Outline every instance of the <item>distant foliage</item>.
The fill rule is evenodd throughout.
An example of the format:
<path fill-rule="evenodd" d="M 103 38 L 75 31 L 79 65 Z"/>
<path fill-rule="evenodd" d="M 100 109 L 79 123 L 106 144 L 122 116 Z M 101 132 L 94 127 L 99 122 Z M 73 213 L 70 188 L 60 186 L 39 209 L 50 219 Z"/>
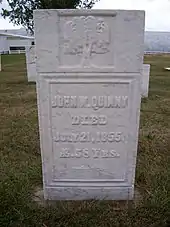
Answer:
<path fill-rule="evenodd" d="M 88 9 L 92 8 L 95 3 L 96 2 L 100 0 L 7 0 L 8 3 L 10 7 L 10 9 L 2 9 L 2 15 L 5 19 L 6 18 L 8 17 L 11 22 L 17 25 L 21 25 L 33 33 L 33 10 L 38 9 L 66 9 L 83 8 Z"/>

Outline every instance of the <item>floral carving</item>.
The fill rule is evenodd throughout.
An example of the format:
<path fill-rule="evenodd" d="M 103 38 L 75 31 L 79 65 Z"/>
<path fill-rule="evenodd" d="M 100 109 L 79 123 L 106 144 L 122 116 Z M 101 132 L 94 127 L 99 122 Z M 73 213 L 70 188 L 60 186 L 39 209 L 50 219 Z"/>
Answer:
<path fill-rule="evenodd" d="M 83 67 L 87 67 L 92 65 L 91 60 L 92 56 L 96 54 L 104 54 L 108 52 L 109 52 L 110 40 L 110 31 L 108 26 L 105 22 L 103 18 L 98 18 L 91 16 L 82 16 L 80 17 L 74 17 L 72 21 L 69 21 L 65 23 L 64 32 L 64 53 L 68 55 L 80 55 L 81 59 L 81 66 Z"/>

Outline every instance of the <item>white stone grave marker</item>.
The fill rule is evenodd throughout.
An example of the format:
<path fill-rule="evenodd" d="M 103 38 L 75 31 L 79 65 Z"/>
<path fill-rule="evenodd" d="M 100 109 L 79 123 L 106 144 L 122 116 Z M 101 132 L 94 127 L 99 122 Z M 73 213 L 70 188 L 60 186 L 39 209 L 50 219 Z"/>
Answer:
<path fill-rule="evenodd" d="M 35 47 L 34 45 L 30 46 L 27 46 L 26 49 L 26 60 L 27 72 L 28 82 L 36 82 L 37 73 L 36 72 L 36 62 Z"/>
<path fill-rule="evenodd" d="M 148 97 L 149 88 L 149 84 L 150 70 L 150 65 L 148 64 L 143 64 L 142 80 L 142 93 L 141 91 L 142 97 Z"/>
<path fill-rule="evenodd" d="M 45 199 L 56 200 L 105 199 L 122 200 L 133 199 L 138 136 L 141 94 L 141 72 L 143 60 L 144 38 L 144 11 L 104 10 L 39 10 L 34 12 L 37 65 L 37 85 L 39 120 L 43 173 L 44 193 Z"/>

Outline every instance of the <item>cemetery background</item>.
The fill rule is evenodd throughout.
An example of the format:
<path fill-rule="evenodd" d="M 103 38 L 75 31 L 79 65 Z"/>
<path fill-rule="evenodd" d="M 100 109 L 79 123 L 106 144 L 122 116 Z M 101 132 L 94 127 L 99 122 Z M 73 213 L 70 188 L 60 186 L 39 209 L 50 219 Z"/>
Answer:
<path fill-rule="evenodd" d="M 170 224 L 169 216 L 170 212 L 170 201 L 169 186 L 170 168 L 169 161 L 170 139 L 170 72 L 164 71 L 164 67 L 169 66 L 170 59 L 170 55 L 165 55 L 149 56 L 145 57 L 145 63 L 151 65 L 149 97 L 142 100 L 142 104 L 140 122 L 140 133 L 138 149 L 137 165 L 136 186 L 140 192 L 142 199 L 133 205 L 130 211 L 125 206 L 113 201 L 110 202 L 106 201 L 56 202 L 55 206 L 42 206 L 36 203 L 33 198 L 37 188 L 42 187 L 41 162 L 39 143 L 38 120 L 35 88 L 35 84 L 27 82 L 25 56 L 23 55 L 2 55 L 2 72 L 0 72 L 0 112 L 1 116 L 0 121 L 0 158 L 1 162 L 0 169 L 0 226 L 39 226 L 43 227 L 60 226 L 104 226 L 134 226 L 138 227 L 149 226 L 154 226 L 168 227 Z"/>

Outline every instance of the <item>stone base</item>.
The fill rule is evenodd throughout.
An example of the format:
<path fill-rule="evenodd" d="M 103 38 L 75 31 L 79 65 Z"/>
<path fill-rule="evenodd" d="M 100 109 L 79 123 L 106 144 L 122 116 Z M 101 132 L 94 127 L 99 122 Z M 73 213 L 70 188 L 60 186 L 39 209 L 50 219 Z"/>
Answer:
<path fill-rule="evenodd" d="M 113 198 L 105 198 L 101 199 L 101 196 L 100 198 L 94 197 L 95 198 L 91 199 L 92 198 L 86 199 L 87 202 L 96 199 L 94 200 L 105 200 L 113 203 L 115 207 L 115 209 L 119 209 L 130 208 L 133 206 L 138 206 L 139 202 L 142 200 L 142 196 L 137 188 L 135 188 L 134 195 L 134 197 L 128 200 L 126 199 L 122 200 L 124 199 L 119 200 L 119 199 L 113 201 Z M 33 201 L 37 202 L 37 204 L 44 207 L 48 206 L 52 206 L 56 205 L 58 199 L 59 200 L 66 200 L 66 198 L 63 198 L 59 197 L 55 200 L 53 200 L 45 199 L 44 194 L 44 192 L 42 188 L 36 188 L 35 192 L 32 198 L 33 200 Z M 70 200 L 73 202 L 74 200 L 75 204 L 77 200 L 80 200 L 80 196 L 79 199 L 76 199 L 76 195 L 74 195 L 74 197 L 75 199 Z M 68 198 L 67 200 L 69 200 Z"/>
<path fill-rule="evenodd" d="M 70 187 L 66 186 L 68 187 L 45 187 L 44 192 L 44 198 L 48 200 L 133 200 L 134 192 L 134 188 L 132 187 L 89 187 L 91 186 L 85 187 Z"/>

